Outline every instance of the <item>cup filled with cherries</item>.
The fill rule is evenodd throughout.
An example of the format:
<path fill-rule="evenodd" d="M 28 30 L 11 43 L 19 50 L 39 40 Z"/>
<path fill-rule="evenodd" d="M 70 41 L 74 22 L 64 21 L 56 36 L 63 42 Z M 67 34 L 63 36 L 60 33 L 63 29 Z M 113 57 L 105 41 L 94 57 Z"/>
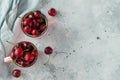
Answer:
<path fill-rule="evenodd" d="M 9 57 L 6 57 L 4 61 L 6 62 L 10 61 L 8 62 L 12 62 L 21 67 L 29 67 L 33 65 L 36 61 L 38 56 L 38 51 L 36 47 L 33 43 L 27 41 L 23 41 L 19 42 L 16 44 L 10 43 L 12 42 L 6 41 L 9 43 L 13 45 L 14 45 L 13 49 L 11 50 L 10 55 Z"/>
<path fill-rule="evenodd" d="M 37 10 L 35 11 L 31 11 L 25 14 L 21 19 L 22 19 L 21 22 L 21 28 L 24 33 L 28 36 L 31 37 L 35 37 L 33 38 L 38 37 L 46 32 L 48 25 L 48 21 L 46 17 L 41 11 Z"/>

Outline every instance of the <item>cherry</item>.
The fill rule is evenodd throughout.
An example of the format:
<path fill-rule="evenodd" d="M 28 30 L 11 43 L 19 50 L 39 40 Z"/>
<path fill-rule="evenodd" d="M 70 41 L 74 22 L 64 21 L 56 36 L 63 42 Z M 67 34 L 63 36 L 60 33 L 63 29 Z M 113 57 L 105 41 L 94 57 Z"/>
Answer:
<path fill-rule="evenodd" d="M 28 42 L 23 42 L 23 46 L 25 50 L 28 49 L 30 49 L 30 43 Z"/>
<path fill-rule="evenodd" d="M 28 18 L 34 19 L 35 18 L 34 13 L 30 13 L 28 16 Z"/>
<path fill-rule="evenodd" d="M 15 56 L 20 57 L 24 56 L 23 55 L 23 49 L 19 47 L 17 48 L 16 48 L 14 52 Z"/>
<path fill-rule="evenodd" d="M 17 61 L 17 63 L 23 67 L 26 67 L 27 65 L 25 61 Z"/>
<path fill-rule="evenodd" d="M 13 48 L 15 49 L 19 47 L 23 48 L 23 44 L 21 43 L 17 43 L 15 47 Z"/>
<path fill-rule="evenodd" d="M 12 71 L 12 75 L 17 78 L 20 77 L 21 73 L 21 71 L 17 69 L 15 69 Z"/>
<path fill-rule="evenodd" d="M 32 35 L 38 35 L 39 34 L 37 29 L 33 29 L 32 31 Z"/>
<path fill-rule="evenodd" d="M 30 52 L 26 52 L 25 55 L 24 60 L 28 62 L 30 62 L 34 59 L 34 55 L 33 57 Z"/>
<path fill-rule="evenodd" d="M 55 9 L 53 8 L 51 8 L 48 12 L 49 15 L 51 16 L 55 16 L 57 13 Z"/>
<path fill-rule="evenodd" d="M 33 25 L 34 27 L 38 27 L 39 26 L 39 22 L 36 22 L 38 21 L 34 19 L 33 21 Z"/>
<path fill-rule="evenodd" d="M 41 14 L 42 13 L 38 10 L 34 12 L 35 19 L 36 18 L 40 18 Z"/>
<path fill-rule="evenodd" d="M 38 54 L 37 50 L 34 50 L 30 53 L 36 58 L 38 55 Z"/>
<path fill-rule="evenodd" d="M 50 54 L 52 54 L 53 50 L 49 45 L 48 48 L 47 46 L 44 50 L 44 53 L 47 55 L 49 55 L 49 58 L 46 63 L 43 64 L 45 65 L 49 62 L 50 58 Z"/>
<path fill-rule="evenodd" d="M 53 50 L 50 46 L 49 46 L 45 48 L 44 51 L 45 54 L 48 55 L 52 54 Z"/>
<path fill-rule="evenodd" d="M 27 25 L 28 26 L 25 26 L 23 30 L 24 30 L 25 33 L 30 33 L 31 31 L 31 27 Z"/>
<path fill-rule="evenodd" d="M 26 25 L 32 24 L 32 20 L 30 18 L 25 18 L 27 19 L 24 19 L 23 23 L 24 27 Z"/>
<path fill-rule="evenodd" d="M 16 59 L 16 56 L 15 56 L 13 51 L 10 55 L 10 56 L 12 59 Z"/>

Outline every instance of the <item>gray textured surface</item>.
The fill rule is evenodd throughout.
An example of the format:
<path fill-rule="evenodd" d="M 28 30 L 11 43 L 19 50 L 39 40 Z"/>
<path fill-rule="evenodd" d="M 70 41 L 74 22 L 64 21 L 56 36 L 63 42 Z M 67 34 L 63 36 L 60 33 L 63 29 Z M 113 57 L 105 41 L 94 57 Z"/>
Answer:
<path fill-rule="evenodd" d="M 34 42 L 37 46 L 40 52 L 39 57 L 35 65 L 29 68 L 19 69 L 21 69 L 25 76 L 22 80 L 120 80 L 120 76 L 119 78 L 120 72 L 120 44 L 120 0 L 53 0 L 49 1 L 45 0 L 40 3 L 42 4 L 37 6 L 37 9 L 41 9 L 41 10 L 48 18 L 48 19 L 52 18 L 47 14 L 48 9 L 52 7 L 56 8 L 58 12 L 57 16 L 55 17 L 57 21 L 53 26 L 49 27 L 48 31 L 47 31 L 46 35 L 39 39 L 34 39 L 28 38 L 21 33 L 21 38 L 16 39 L 16 41 L 27 40 Z M 55 52 L 51 55 L 50 64 L 45 66 L 43 64 L 48 56 L 43 55 L 43 51 L 44 47 L 49 45 L 52 46 Z M 19 24 L 19 20 L 17 19 L 13 30 L 17 37 L 19 34 L 16 30 L 17 24 Z M 14 66 L 13 65 L 13 64 L 10 64 L 10 68 L 8 69 L 18 68 L 20 67 Z M 10 80 L 11 80 L 11 78 L 14 80 L 20 80 L 23 78 L 17 79 L 9 76 Z M 3 74 L 0 74 L 0 78 L 1 76 Z"/>

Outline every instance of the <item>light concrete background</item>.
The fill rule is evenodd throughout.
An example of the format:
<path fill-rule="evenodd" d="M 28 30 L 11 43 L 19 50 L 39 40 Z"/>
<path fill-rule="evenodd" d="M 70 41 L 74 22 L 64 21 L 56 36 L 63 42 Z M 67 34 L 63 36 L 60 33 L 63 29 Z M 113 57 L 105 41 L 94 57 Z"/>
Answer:
<path fill-rule="evenodd" d="M 42 5 L 38 5 L 38 9 L 39 9 L 46 15 L 48 19 L 54 18 L 58 21 L 55 24 L 49 27 L 47 33 L 46 31 L 46 35 L 38 39 L 29 39 L 25 36 L 18 40 L 26 40 L 31 41 L 36 44 L 39 50 L 39 57 L 36 63 L 36 64 L 29 68 L 23 68 L 25 69 L 20 68 L 22 71 L 25 75 L 26 76 L 22 79 L 25 80 L 120 80 L 120 49 L 120 0 L 53 0 L 44 0 L 43 2 L 42 0 Z M 50 63 L 44 67 L 43 63 L 47 58 L 48 57 L 43 54 L 43 48 L 47 46 L 52 46 L 54 50 L 53 54 L 51 56 Z M 57 16 L 55 17 L 50 17 L 47 13 L 47 11 L 52 7 L 54 7 L 58 12 Z M 17 79 L 16 79 L 12 77 L 13 80 L 20 80 L 23 78 Z M 17 34 L 16 30 L 14 27 L 13 31 Z M 15 66 L 13 67 L 11 64 L 12 68 L 19 68 L 19 67 Z M 17 19 L 16 24 L 20 23 Z"/>

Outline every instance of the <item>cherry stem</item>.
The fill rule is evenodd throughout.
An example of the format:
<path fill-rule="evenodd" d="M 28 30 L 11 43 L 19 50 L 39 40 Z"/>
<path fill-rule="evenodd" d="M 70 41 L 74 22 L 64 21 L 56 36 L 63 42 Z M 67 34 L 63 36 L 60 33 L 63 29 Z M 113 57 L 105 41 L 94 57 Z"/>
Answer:
<path fill-rule="evenodd" d="M 18 16 L 18 18 L 22 19 L 22 17 Z"/>
<path fill-rule="evenodd" d="M 44 63 L 45 66 L 48 62 L 49 64 L 50 58 L 50 54 L 49 57 L 47 61 L 47 62 Z"/>
<path fill-rule="evenodd" d="M 12 45 L 17 45 L 14 43 L 9 41 L 5 41 L 8 43 Z"/>

